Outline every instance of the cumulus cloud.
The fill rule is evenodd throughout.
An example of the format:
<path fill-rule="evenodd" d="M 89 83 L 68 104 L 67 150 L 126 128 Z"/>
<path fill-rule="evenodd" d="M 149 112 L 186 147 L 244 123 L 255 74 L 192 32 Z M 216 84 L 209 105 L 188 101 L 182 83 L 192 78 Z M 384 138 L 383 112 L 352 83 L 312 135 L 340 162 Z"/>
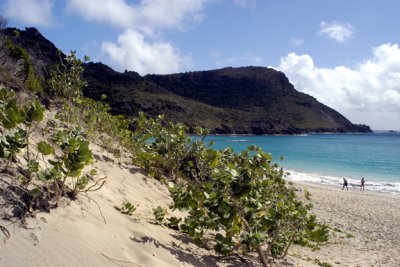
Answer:
<path fill-rule="evenodd" d="M 148 40 L 144 35 L 133 30 L 127 29 L 118 38 L 117 43 L 107 42 L 103 42 L 102 46 L 102 50 L 107 53 L 111 60 L 111 61 L 115 63 L 121 71 L 125 69 L 133 70 L 141 74 L 156 73 L 163 74 L 175 72 L 179 71 L 181 66 L 190 64 L 190 59 L 183 56 L 178 51 L 171 43 L 165 42 Z"/>
<path fill-rule="evenodd" d="M 8 0 L 3 4 L 2 8 L 5 16 L 8 18 L 24 23 L 28 24 L 30 26 L 40 26 L 49 27 L 53 26 L 57 23 L 52 11 L 53 5 L 53 1 L 49 0 Z"/>
<path fill-rule="evenodd" d="M 336 21 L 331 22 L 327 22 L 323 21 L 320 24 L 320 29 L 318 32 L 318 34 L 334 40 L 339 43 L 344 43 L 348 40 L 353 37 L 355 29 L 355 27 L 349 23 L 344 23 Z"/>
<path fill-rule="evenodd" d="M 172 28 L 178 28 L 182 29 L 192 22 L 200 21 L 203 17 L 202 10 L 205 0 L 143 0 L 136 4 L 130 3 L 125 0 L 68 0 L 67 9 L 81 16 L 86 20 L 99 22 L 108 23 L 121 28 L 128 28 L 145 32 L 150 32 L 154 30 L 158 30 Z"/>
<path fill-rule="evenodd" d="M 387 129 L 400 127 L 400 49 L 398 45 L 389 43 L 378 46 L 372 49 L 372 55 L 370 59 L 359 64 L 354 68 L 339 66 L 332 68 L 319 68 L 315 66 L 312 58 L 308 55 L 299 55 L 292 53 L 281 59 L 279 70 L 283 71 L 298 90 L 304 92 L 313 96 L 323 103 L 334 108 L 343 113 L 351 119 L 357 121 L 371 124 L 375 129 L 384 127 L 384 125 L 379 120 L 383 118 L 392 118 L 385 127 Z"/>
<path fill-rule="evenodd" d="M 207 0 L 147 0 L 136 1 L 118 0 L 68 0 L 67 9 L 71 12 L 78 14 L 86 20 L 110 24 L 123 30 L 116 42 L 103 42 L 101 47 L 103 52 L 111 59 L 117 69 L 127 69 L 136 71 L 142 74 L 151 73 L 169 73 L 178 71 L 189 63 L 190 59 L 181 55 L 171 42 L 159 40 L 165 30 L 172 29 L 184 30 L 194 23 L 201 21 L 203 17 L 202 11 L 204 4 Z"/>
<path fill-rule="evenodd" d="M 81 16 L 85 19 L 89 21 L 94 21 L 101 22 L 110 23 L 116 26 L 123 27 L 127 27 L 133 24 L 133 20 L 137 15 L 136 9 L 128 4 L 123 0 L 88 0 L 84 1 L 76 0 L 69 0 L 67 6 L 67 8 L 71 11 L 76 13 Z"/>

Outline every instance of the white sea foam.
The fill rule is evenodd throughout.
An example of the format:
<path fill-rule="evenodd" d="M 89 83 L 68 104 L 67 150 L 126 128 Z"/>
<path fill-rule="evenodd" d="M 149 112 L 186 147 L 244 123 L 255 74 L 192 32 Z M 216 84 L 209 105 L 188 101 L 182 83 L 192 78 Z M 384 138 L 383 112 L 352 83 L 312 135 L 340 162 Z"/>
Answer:
<path fill-rule="evenodd" d="M 306 173 L 298 172 L 290 170 L 284 170 L 290 173 L 286 178 L 291 181 L 296 182 L 305 182 L 318 184 L 331 185 L 341 187 L 343 183 L 342 177 L 339 177 L 323 175 L 310 173 Z M 400 182 L 385 182 L 371 181 L 367 180 L 365 184 L 365 190 L 377 191 L 382 192 L 396 194 L 400 194 Z M 360 180 L 353 179 L 347 178 L 349 184 L 349 188 L 360 188 Z"/>
<path fill-rule="evenodd" d="M 235 140 L 231 140 L 231 142 L 248 142 L 251 140 L 243 139 L 239 139 Z"/>

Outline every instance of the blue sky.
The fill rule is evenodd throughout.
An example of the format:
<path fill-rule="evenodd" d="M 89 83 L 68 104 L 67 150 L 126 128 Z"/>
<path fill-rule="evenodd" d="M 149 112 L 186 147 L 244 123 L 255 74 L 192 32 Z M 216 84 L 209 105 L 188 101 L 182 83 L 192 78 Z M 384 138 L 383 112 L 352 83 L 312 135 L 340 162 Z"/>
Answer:
<path fill-rule="evenodd" d="M 136 71 L 143 75 L 149 73 L 170 73 L 212 69 L 230 66 L 244 66 L 253 65 L 270 67 L 283 71 L 298 90 L 309 94 L 340 112 L 353 122 L 369 124 L 373 129 L 400 129 L 400 18 L 400 1 L 394 0 L 135 0 L 0 0 L 0 14 L 7 18 L 10 26 L 21 28 L 33 26 L 63 51 L 77 50 L 80 56 L 89 55 L 93 61 L 101 61 L 120 71 L 127 69 Z"/>

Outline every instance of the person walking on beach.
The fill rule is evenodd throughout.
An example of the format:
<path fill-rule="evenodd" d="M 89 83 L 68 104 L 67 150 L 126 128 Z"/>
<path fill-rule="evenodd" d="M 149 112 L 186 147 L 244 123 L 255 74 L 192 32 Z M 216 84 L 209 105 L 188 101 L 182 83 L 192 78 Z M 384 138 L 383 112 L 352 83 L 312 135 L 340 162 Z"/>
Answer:
<path fill-rule="evenodd" d="M 361 190 L 364 191 L 365 185 L 365 181 L 364 177 L 362 177 L 361 181 L 360 192 Z"/>
<path fill-rule="evenodd" d="M 348 192 L 348 183 L 347 179 L 343 178 L 343 187 L 342 189 L 343 191 L 346 186 L 347 190 Z"/>

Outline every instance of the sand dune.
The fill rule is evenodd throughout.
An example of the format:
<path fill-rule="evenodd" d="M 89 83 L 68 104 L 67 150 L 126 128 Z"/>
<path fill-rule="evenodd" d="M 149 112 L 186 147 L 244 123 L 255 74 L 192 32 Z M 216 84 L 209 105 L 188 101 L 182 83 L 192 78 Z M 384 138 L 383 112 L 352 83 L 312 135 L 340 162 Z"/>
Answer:
<path fill-rule="evenodd" d="M 187 238 L 172 230 L 155 224 L 152 209 L 160 205 L 166 207 L 170 202 L 167 189 L 157 181 L 144 176 L 133 166 L 114 164 L 103 160 L 101 148 L 95 147 L 96 157 L 100 159 L 97 164 L 98 172 L 107 176 L 107 182 L 101 190 L 88 195 L 90 198 L 83 195 L 76 201 L 68 203 L 64 202 L 61 207 L 48 213 L 39 213 L 36 219 L 30 219 L 28 223 L 28 229 L 18 228 L 18 223 L 8 226 L 6 221 L 0 223 L 8 228 L 12 237 L 0 245 L 0 266 L 194 266 L 209 265 L 208 261 L 201 256 L 203 253 L 194 244 L 188 244 Z M 121 207 L 124 201 L 129 201 L 138 207 L 132 216 L 124 215 L 114 207 Z"/>
<path fill-rule="evenodd" d="M 0 266 L 159 266 L 245 266 L 258 265 L 255 257 L 244 260 L 238 257 L 218 257 L 211 252 L 197 247 L 184 235 L 176 231 L 155 224 L 152 209 L 160 205 L 166 208 L 171 201 L 167 190 L 160 182 L 142 175 L 138 168 L 125 161 L 121 166 L 112 163 L 112 156 L 108 155 L 97 146 L 92 145 L 97 161 L 95 165 L 99 173 L 107 176 L 107 182 L 101 190 L 92 193 L 87 196 L 83 195 L 75 202 L 63 202 L 62 207 L 47 213 L 38 213 L 36 218 L 28 219 L 28 229 L 19 228 L 17 223 L 11 224 L 7 221 L 0 221 L 10 231 L 11 237 L 0 244 Z M 333 228 L 340 229 L 333 232 L 330 243 L 317 252 L 305 248 L 293 247 L 287 262 L 276 262 L 274 266 L 317 266 L 315 259 L 336 266 L 399 266 L 400 256 L 400 199 L 366 191 L 362 192 L 356 190 L 342 191 L 338 188 L 327 188 L 301 184 L 301 188 L 308 187 L 312 194 L 315 205 L 315 213 Z M 131 217 L 123 214 L 114 207 L 121 207 L 125 200 L 137 205 L 137 209 Z"/>

